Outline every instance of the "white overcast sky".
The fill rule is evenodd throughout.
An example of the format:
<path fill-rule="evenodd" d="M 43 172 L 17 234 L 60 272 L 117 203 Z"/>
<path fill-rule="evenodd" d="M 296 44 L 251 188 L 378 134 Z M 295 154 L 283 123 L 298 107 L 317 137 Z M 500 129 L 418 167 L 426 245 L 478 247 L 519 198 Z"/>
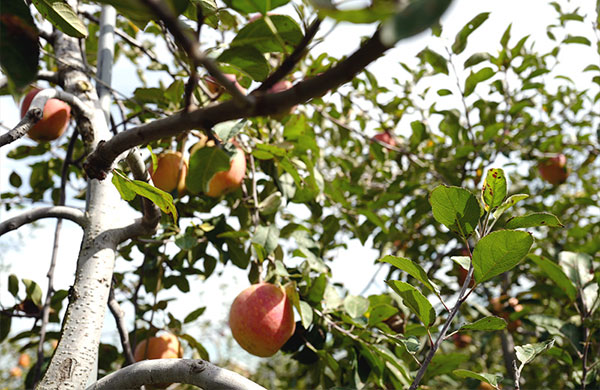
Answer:
<path fill-rule="evenodd" d="M 459 57 L 457 63 L 461 65 L 470 54 L 481 51 L 495 51 L 501 36 L 508 24 L 512 23 L 512 44 L 525 35 L 531 35 L 531 42 L 535 41 L 537 50 L 542 51 L 552 46 L 546 36 L 545 30 L 547 25 L 554 22 L 555 13 L 546 0 L 509 0 L 499 1 L 477 0 L 456 0 L 443 18 L 444 34 L 448 47 L 452 44 L 455 35 L 465 23 L 480 12 L 491 12 L 490 18 L 471 36 L 467 52 Z M 37 228 L 25 227 L 0 237 L 0 302 L 6 307 L 15 304 L 7 291 L 7 278 L 10 273 L 36 281 L 45 292 L 47 284 L 46 275 L 53 243 L 54 221 L 46 220 L 38 222 Z M 199 280 L 191 283 L 192 291 L 181 300 L 169 304 L 169 310 L 180 319 L 198 306 L 209 306 L 203 317 L 218 321 L 225 321 L 230 303 L 237 293 L 248 284 L 246 273 L 232 266 L 224 268 L 220 278 L 214 276 L 203 282 Z M 363 247 L 356 239 L 348 243 L 349 250 L 339 250 L 335 260 L 331 265 L 333 282 L 343 282 L 351 294 L 359 294 L 372 276 L 377 253 L 367 245 Z M 432 42 L 428 41 L 429 32 L 401 42 L 369 68 L 377 77 L 385 81 L 398 75 L 399 67 L 398 62 L 414 63 L 416 54 Z M 76 258 L 82 235 L 80 229 L 70 222 L 65 220 L 61 236 L 59 258 L 55 275 L 55 289 L 67 289 L 73 283 Z M 372 26 L 351 27 L 341 26 L 330 35 L 325 42 L 316 47 L 316 51 L 325 51 L 336 58 L 348 54 L 356 49 L 360 37 L 374 30 Z M 591 55 L 592 51 L 580 45 L 570 45 L 563 48 L 565 61 L 559 64 L 563 72 L 576 80 L 583 81 L 582 68 L 593 59 L 582 60 L 582 56 Z M 0 148 L 0 191 L 9 190 L 8 177 L 12 171 L 20 172 L 23 178 L 28 178 L 28 170 L 23 168 L 22 164 L 6 158 L 6 151 L 18 145 L 34 145 L 33 141 L 25 138 L 8 147 Z M 124 61 L 119 61 L 114 68 L 113 86 L 125 95 L 130 95 L 139 84 L 134 68 Z M 19 120 L 17 107 L 11 97 L 1 96 L 0 101 L 0 123 L 12 128 Z M 112 317 L 108 314 L 102 340 L 119 344 Z M 593 12 L 594 2 L 590 0 L 578 0 L 564 6 L 569 10 L 579 6 L 584 14 Z M 572 22 L 573 35 L 591 35 L 592 26 Z M 142 262 L 139 258 L 131 264 L 118 259 L 117 270 L 131 269 Z M 13 332 L 31 327 L 31 320 L 15 320 Z M 19 210 L 5 211 L 3 207 L 0 211 L 0 221 L 17 214 Z M 171 296 L 181 298 L 173 289 L 161 292 L 159 300 Z M 148 72 L 149 87 L 157 82 L 156 72 Z M 376 292 L 384 288 L 383 280 L 379 280 L 369 291 Z M 251 356 L 236 348 L 235 355 L 245 361 Z M 202 341 L 204 336 L 192 326 L 188 331 Z M 208 344 L 208 348 L 214 359 L 217 348 Z M 131 305 L 123 305 L 130 319 L 132 311 Z M 442 46 L 430 46 L 438 52 L 445 52 Z M 454 80 L 448 86 L 454 88 Z M 131 216 L 136 214 L 130 209 Z"/>

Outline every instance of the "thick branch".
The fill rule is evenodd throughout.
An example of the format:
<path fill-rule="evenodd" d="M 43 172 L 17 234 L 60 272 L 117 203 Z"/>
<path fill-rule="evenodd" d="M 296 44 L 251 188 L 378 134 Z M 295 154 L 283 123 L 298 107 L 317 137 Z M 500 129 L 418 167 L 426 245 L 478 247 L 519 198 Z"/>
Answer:
<path fill-rule="evenodd" d="M 45 218 L 62 218 L 70 220 L 76 223 L 82 227 L 85 227 L 87 223 L 87 218 L 81 210 L 72 207 L 62 206 L 54 206 L 52 207 L 38 208 L 29 211 L 0 223 L 0 236 L 6 233 L 16 229 L 26 224 Z"/>
<path fill-rule="evenodd" d="M 142 385 L 164 383 L 180 383 L 191 384 L 206 389 L 255 390 L 264 390 L 263 387 L 236 373 L 213 365 L 203 360 L 183 359 L 158 359 L 156 360 L 147 360 L 128 366 L 106 376 L 91 386 L 87 390 L 137 389 Z"/>
<path fill-rule="evenodd" d="M 352 55 L 319 76 L 297 83 L 294 87 L 282 92 L 271 94 L 256 94 L 256 104 L 251 107 L 240 108 L 234 101 L 228 101 L 212 106 L 199 109 L 189 113 L 183 112 L 122 132 L 105 142 L 99 145 L 95 152 L 90 155 L 85 165 L 86 172 L 91 178 L 103 179 L 110 170 L 113 163 L 120 154 L 133 147 L 163 138 L 174 136 L 183 131 L 200 128 L 209 129 L 219 123 L 235 119 L 276 114 L 316 97 L 321 96 L 349 81 L 369 64 L 381 56 L 390 47 L 382 45 L 378 32 Z"/>

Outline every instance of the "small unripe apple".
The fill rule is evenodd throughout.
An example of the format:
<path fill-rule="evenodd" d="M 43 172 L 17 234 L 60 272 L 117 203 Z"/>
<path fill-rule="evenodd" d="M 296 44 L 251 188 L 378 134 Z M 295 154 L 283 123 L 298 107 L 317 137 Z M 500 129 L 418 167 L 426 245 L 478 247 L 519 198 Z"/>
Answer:
<path fill-rule="evenodd" d="M 185 191 L 185 183 L 188 167 L 187 163 L 180 152 L 168 151 L 158 156 L 156 172 L 151 165 L 150 168 L 150 172 L 154 185 L 158 188 L 166 192 L 173 192 L 176 188 L 179 194 L 183 194 Z"/>
<path fill-rule="evenodd" d="M 283 288 L 269 283 L 261 283 L 250 286 L 240 293 L 235 299 L 231 307 L 229 317 L 229 324 L 233 337 L 243 349 L 256 356 L 267 357 L 274 355 L 294 333 L 295 325 L 292 305 Z"/>
<path fill-rule="evenodd" d="M 568 176 L 568 171 L 566 165 L 567 160 L 565 154 L 559 154 L 555 156 L 541 161 L 540 161 L 538 165 L 538 169 L 542 178 L 548 182 L 554 185 L 558 185 L 564 183 Z"/>
<path fill-rule="evenodd" d="M 212 76 L 206 76 L 204 79 L 207 89 L 214 95 L 220 96 L 222 93 L 226 91 L 224 87 Z M 235 85 L 243 94 L 247 93 L 246 89 L 241 86 L 237 81 L 236 75 L 232 74 L 224 74 L 225 77 L 235 84 Z"/>
<path fill-rule="evenodd" d="M 56 139 L 62 135 L 69 124 L 71 108 L 67 103 L 57 99 L 48 99 L 45 104 L 43 111 L 43 115 L 42 119 L 32 126 L 27 135 L 35 141 L 50 141 Z M 22 103 L 21 108 L 21 118 L 23 118 L 29 109 L 31 103 L 34 98 L 40 91 L 40 89 L 34 88 L 27 94 Z"/>

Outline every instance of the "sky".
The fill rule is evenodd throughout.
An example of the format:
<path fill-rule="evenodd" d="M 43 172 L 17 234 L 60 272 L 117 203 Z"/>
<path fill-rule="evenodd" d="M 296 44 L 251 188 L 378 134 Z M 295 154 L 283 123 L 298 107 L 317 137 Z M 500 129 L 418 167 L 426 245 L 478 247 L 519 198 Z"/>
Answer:
<path fill-rule="evenodd" d="M 550 48 L 545 31 L 546 26 L 554 20 L 555 13 L 546 0 L 515 1 L 456 0 L 443 19 L 447 47 L 451 45 L 455 35 L 465 23 L 480 12 L 491 12 L 490 17 L 470 38 L 468 49 L 456 62 L 460 64 L 472 53 L 499 46 L 498 42 L 508 23 L 512 23 L 512 44 L 525 35 L 531 35 L 539 51 Z M 27 226 L 0 237 L 0 301 L 4 307 L 14 305 L 12 298 L 7 292 L 7 278 L 10 273 L 36 281 L 45 293 L 47 284 L 46 273 L 52 249 L 55 220 L 42 220 L 34 228 Z M 192 290 L 182 299 L 169 303 L 169 309 L 177 318 L 182 318 L 190 312 L 191 303 L 209 306 L 199 321 L 208 318 L 222 323 L 226 320 L 230 303 L 240 290 L 249 285 L 245 271 L 229 266 L 218 265 L 219 277 L 213 276 L 206 281 L 191 282 Z M 373 265 L 379 254 L 368 241 L 363 247 L 356 239 L 348 243 L 348 249 L 339 249 L 331 265 L 332 282 L 343 282 L 350 294 L 360 294 L 378 268 Z M 416 54 L 430 43 L 428 32 L 400 42 L 382 58 L 368 67 L 384 83 L 398 76 L 398 62 L 414 63 Z M 81 230 L 72 222 L 64 221 L 57 266 L 55 273 L 55 289 L 68 289 L 73 282 L 76 259 L 82 235 Z M 315 50 L 338 58 L 355 50 L 360 37 L 373 31 L 373 26 L 346 26 L 337 27 Z M 18 145 L 34 145 L 33 141 L 26 138 L 0 150 L 0 192 L 9 189 L 8 178 L 13 170 L 20 172 L 22 177 L 28 177 L 28 171 L 17 162 L 6 158 L 6 152 Z M 585 81 L 582 74 L 582 64 L 591 63 L 580 58 L 585 52 L 577 44 L 563 48 L 568 53 L 557 67 L 580 83 Z M 114 67 L 113 86 L 125 95 L 130 95 L 139 84 L 134 68 L 124 61 L 119 61 Z M 19 120 L 18 108 L 11 97 L 1 96 L 0 101 L 0 124 L 12 128 Z M 118 345 L 113 318 L 107 313 L 102 340 Z M 118 259 L 117 271 L 132 270 L 142 262 L 139 257 L 131 263 Z M 366 294 L 385 290 L 383 279 L 385 272 L 381 272 Z M 579 5 L 585 14 L 593 11 L 593 1 L 572 1 L 571 9 Z M 194 323 L 188 330 L 202 342 L 204 329 Z M 7 212 L 2 206 L 0 213 L 1 222 L 23 211 L 14 209 Z M 232 353 L 242 362 L 250 360 L 250 356 L 235 346 Z M 31 320 L 14 320 L 15 329 L 26 329 L 32 326 Z M 159 299 L 183 297 L 173 289 L 160 293 Z M 219 356 L 222 346 L 206 345 L 213 358 Z M 158 83 L 157 72 L 148 72 L 148 87 Z M 124 303 L 127 318 L 132 319 L 132 306 Z M 123 211 L 136 218 L 136 212 L 126 207 Z M 217 327 L 212 335 L 217 338 L 224 329 Z M 579 35 L 579 25 L 573 24 L 573 35 Z M 443 46 L 431 46 L 435 51 L 444 52 Z M 590 31 L 582 30 L 582 34 L 589 35 Z M 327 26 L 323 26 L 321 31 L 328 31 Z M 70 190 L 71 197 L 76 191 Z M 453 90 L 456 85 L 448 85 Z"/>

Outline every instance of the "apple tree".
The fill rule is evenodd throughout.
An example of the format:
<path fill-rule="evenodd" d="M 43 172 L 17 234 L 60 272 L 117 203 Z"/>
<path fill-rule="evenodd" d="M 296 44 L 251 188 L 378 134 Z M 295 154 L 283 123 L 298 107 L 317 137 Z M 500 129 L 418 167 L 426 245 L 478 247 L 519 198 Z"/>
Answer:
<path fill-rule="evenodd" d="M 25 275 L 8 274 L 0 310 L 0 348 L 27 353 L 35 357 L 23 380 L 27 388 L 109 389 L 173 383 L 204 388 L 460 388 L 545 388 L 590 389 L 600 387 L 599 280 L 600 220 L 599 197 L 600 3 L 559 1 L 537 6 L 553 13 L 555 19 L 534 37 L 515 34 L 510 20 L 493 42 L 478 43 L 491 13 L 471 13 L 448 0 L 377 1 L 364 8 L 346 8 L 328 1 L 101 0 L 83 1 L 16 0 L 3 3 L 0 29 L 2 92 L 20 100 L 34 84 L 40 89 L 21 119 L 0 134 L 0 145 L 20 169 L 9 174 L 10 187 L 1 191 L 2 209 L 25 208 L 0 222 L 0 236 L 43 218 L 56 218 L 55 243 L 65 219 L 79 225 L 84 233 L 71 288 L 53 288 L 56 249 L 47 265 L 41 258 L 32 266 L 49 268 L 47 291 Z M 266 283 L 280 286 L 297 315 L 293 333 L 274 358 L 261 360 L 252 372 L 244 372 L 227 360 L 210 362 L 205 339 L 190 334 L 189 329 L 217 299 L 190 300 L 190 286 L 215 277 L 220 266 L 242 269 L 251 284 Z M 334 283 L 331 264 L 352 239 L 377 250 L 373 279 L 383 282 L 376 293 L 351 294 L 344 283 Z M 65 135 L 47 143 L 22 140 L 36 125 L 49 123 L 46 110 L 52 99 L 69 106 L 72 119 Z M 360 29 L 366 26 L 371 32 L 340 58 L 316 50 L 334 28 Z M 179 359 L 179 345 L 169 359 L 136 361 L 133 350 L 144 341 L 148 354 L 152 337 L 166 332 L 175 336 L 188 358 Z M 408 39 L 425 33 L 428 39 L 417 55 L 394 62 L 391 78 L 373 71 L 372 64 Z M 140 85 L 129 95 L 119 91 L 120 62 L 134 68 Z M 189 304 L 189 313 L 181 317 L 169 312 L 170 299 L 158 299 L 164 290 L 178 291 Z M 116 321 L 120 345 L 99 342 L 107 307 Z M 462 11 L 461 26 L 454 30 L 443 16 L 449 7 Z M 23 331 L 12 326 L 14 317 L 31 318 L 31 329 Z M 124 305 L 133 306 L 134 319 L 123 315 Z M 565 69 L 562 65 L 574 57 L 585 59 Z M 206 298 L 216 297 L 220 291 L 206 291 Z"/>

